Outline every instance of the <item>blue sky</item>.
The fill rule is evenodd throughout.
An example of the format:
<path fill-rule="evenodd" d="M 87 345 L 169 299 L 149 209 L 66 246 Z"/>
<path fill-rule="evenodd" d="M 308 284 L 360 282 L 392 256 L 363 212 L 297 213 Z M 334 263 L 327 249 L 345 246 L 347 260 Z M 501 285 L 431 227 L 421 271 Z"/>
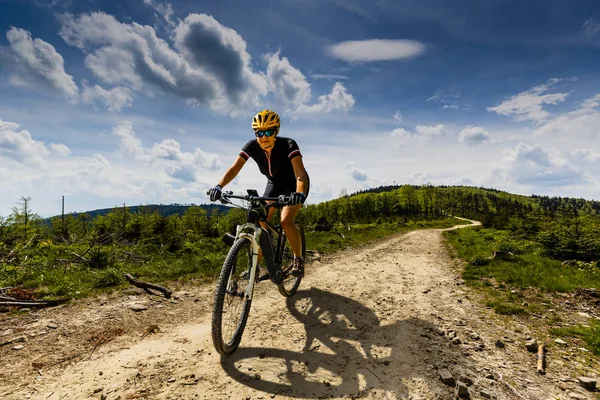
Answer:
<path fill-rule="evenodd" d="M 515 193 L 556 195 L 600 200 L 600 150 L 598 144 L 600 120 L 600 4 L 596 1 L 433 1 L 284 0 L 182 1 L 0 0 L 0 216 L 8 215 L 21 196 L 31 197 L 33 210 L 44 217 L 59 213 L 61 196 L 65 195 L 67 212 L 130 204 L 207 202 L 206 190 L 215 184 L 245 143 L 253 138 L 249 123 L 254 113 L 268 107 L 282 115 L 281 136 L 292 137 L 299 143 L 312 184 L 309 202 L 315 203 L 337 197 L 343 188 L 350 192 L 386 184 L 458 184 L 491 187 Z M 262 191 L 265 181 L 251 160 L 228 188 L 239 192 L 251 187 Z"/>

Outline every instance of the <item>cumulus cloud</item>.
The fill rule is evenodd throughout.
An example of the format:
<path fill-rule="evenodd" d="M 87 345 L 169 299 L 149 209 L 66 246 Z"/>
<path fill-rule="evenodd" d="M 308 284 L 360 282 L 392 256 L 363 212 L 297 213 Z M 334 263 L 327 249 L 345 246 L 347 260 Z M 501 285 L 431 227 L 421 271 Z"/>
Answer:
<path fill-rule="evenodd" d="M 310 113 L 319 112 L 328 113 L 336 110 L 347 111 L 352 108 L 355 103 L 355 99 L 347 90 L 343 83 L 337 81 L 333 87 L 331 93 L 319 97 L 316 103 L 310 105 L 311 97 L 311 87 L 303 73 L 291 65 L 289 61 L 286 57 L 280 58 L 280 51 L 275 53 L 264 55 L 268 63 L 267 70 L 267 78 L 270 91 L 284 101 L 289 111 L 296 114 L 301 113 Z"/>
<path fill-rule="evenodd" d="M 434 126 L 424 125 L 417 125 L 412 132 L 403 128 L 397 128 L 390 132 L 383 133 L 384 135 L 389 137 L 390 142 L 392 142 L 394 146 L 399 147 L 410 145 L 423 145 L 438 137 L 444 136 L 446 134 L 446 130 L 443 124 L 439 124 Z"/>
<path fill-rule="evenodd" d="M 569 155 L 569 162 L 578 165 L 590 165 L 594 166 L 596 165 L 600 166 L 600 151 L 592 149 L 577 149 L 579 150 L 572 151 Z"/>
<path fill-rule="evenodd" d="M 192 182 L 197 181 L 197 174 L 201 168 L 207 170 L 216 170 L 221 168 L 221 163 L 217 155 L 205 152 L 198 148 L 195 149 L 193 153 L 182 151 L 179 142 L 173 139 L 167 139 L 155 144 L 150 148 L 144 147 L 141 140 L 136 135 L 130 122 L 124 122 L 113 129 L 113 134 L 120 139 L 120 147 L 127 154 L 131 155 L 137 160 L 154 167 L 161 167 L 171 177 L 187 182 Z"/>
<path fill-rule="evenodd" d="M 5 157 L 11 159 L 17 163 L 26 164 L 26 163 L 38 165 L 43 164 L 45 158 L 50 152 L 44 143 L 34 140 L 31 135 L 27 130 L 19 130 L 19 125 L 15 123 L 0 121 L 0 158 Z"/>
<path fill-rule="evenodd" d="M 297 108 L 298 112 L 307 113 L 321 112 L 328 113 L 337 110 L 348 111 L 355 105 L 355 99 L 351 94 L 347 92 L 346 88 L 343 83 L 337 81 L 334 85 L 330 94 L 319 96 L 318 101 L 312 105 L 303 105 Z"/>
<path fill-rule="evenodd" d="M 600 125 L 600 93 L 581 102 L 575 110 L 565 113 L 547 121 L 535 131 L 535 136 L 545 136 L 566 137 L 575 136 L 579 137 L 596 138 L 600 137 L 598 129 Z"/>
<path fill-rule="evenodd" d="M 522 92 L 509 98 L 498 105 L 494 107 L 488 107 L 487 110 L 501 115 L 512 116 L 519 121 L 525 121 L 530 120 L 538 123 L 542 123 L 550 117 L 550 113 L 543 109 L 544 104 L 555 105 L 564 101 L 568 97 L 569 93 L 548 93 L 560 79 L 552 79 L 546 84 L 539 85 L 527 91 Z"/>
<path fill-rule="evenodd" d="M 402 122 L 403 118 L 402 112 L 398 111 L 394 114 L 393 118 L 397 121 L 400 122 Z"/>
<path fill-rule="evenodd" d="M 467 145 L 468 146 L 475 146 L 491 142 L 491 136 L 485 128 L 481 127 L 471 126 L 466 126 L 459 134 L 459 142 Z"/>
<path fill-rule="evenodd" d="M 209 186 L 206 181 L 214 182 L 218 174 L 214 169 L 220 166 L 217 156 L 198 150 L 185 152 L 177 141 L 169 139 L 145 147 L 133 131 L 131 124 L 124 123 L 114 127 L 115 139 L 113 149 L 108 149 L 101 154 L 85 154 L 73 155 L 67 145 L 54 143 L 47 145 L 28 132 L 19 128 L 19 124 L 0 120 L 0 179 L 5 189 L 0 197 L 0 215 L 7 212 L 21 195 L 30 196 L 35 200 L 44 200 L 35 204 L 36 212 L 47 217 L 59 213 L 60 196 L 65 195 L 67 199 L 67 206 L 70 211 L 83 211 L 95 208 L 110 207 L 125 201 L 129 204 L 193 201 L 199 198 L 205 199 L 205 192 Z M 73 204 L 73 199 L 84 199 L 85 203 Z"/>
<path fill-rule="evenodd" d="M 254 73 L 250 66 L 251 58 L 246 49 L 246 43 L 237 32 L 218 23 L 213 17 L 203 14 L 191 14 L 176 27 L 174 39 L 175 49 L 156 35 L 154 28 L 133 23 L 128 24 L 117 21 L 114 17 L 100 12 L 77 16 L 64 15 L 60 35 L 69 44 L 77 47 L 86 53 L 86 66 L 101 80 L 109 84 L 125 86 L 151 93 L 157 91 L 182 97 L 193 104 L 205 105 L 215 111 L 232 114 L 240 114 L 259 105 L 260 97 L 267 93 L 266 80 L 262 74 Z"/>
<path fill-rule="evenodd" d="M 51 143 L 50 146 L 50 152 L 55 155 L 65 157 L 69 155 L 70 155 L 71 151 L 67 146 L 63 144 L 59 144 Z"/>
<path fill-rule="evenodd" d="M 286 57 L 280 58 L 280 51 L 275 53 L 264 55 L 268 63 L 267 68 L 267 77 L 270 90 L 283 100 L 288 105 L 295 109 L 304 105 L 310 101 L 311 97 L 311 92 L 310 85 L 301 71 L 291 65 L 289 61 Z"/>
<path fill-rule="evenodd" d="M 420 138 L 429 139 L 442 136 L 445 134 L 445 129 L 443 124 L 439 124 L 434 126 L 422 125 L 418 125 L 415 129 L 416 135 Z"/>
<path fill-rule="evenodd" d="M 131 106 L 133 98 L 133 92 L 127 88 L 121 87 L 116 87 L 109 89 L 105 89 L 98 85 L 90 86 L 84 83 L 81 98 L 83 102 L 90 104 L 100 105 L 109 110 L 115 112 L 119 112 L 124 107 Z"/>
<path fill-rule="evenodd" d="M 33 39 L 30 32 L 23 29 L 13 27 L 7 32 L 6 37 L 9 43 L 9 50 L 3 57 L 8 64 L 12 74 L 9 81 L 13 84 L 25 86 L 63 96 L 68 99 L 73 100 L 78 97 L 78 87 L 74 82 L 73 77 L 65 72 L 63 58 L 52 45 L 40 39 Z"/>
<path fill-rule="evenodd" d="M 373 39 L 371 40 L 345 41 L 329 47 L 329 53 L 332 57 L 351 62 L 366 62 L 413 58 L 422 54 L 425 52 L 425 45 L 420 42 L 412 40 L 399 40 Z"/>
<path fill-rule="evenodd" d="M 546 148 L 539 145 L 528 145 L 520 142 L 515 148 L 507 151 L 503 160 L 492 168 L 492 175 L 505 184 L 510 182 L 535 188 L 572 186 L 584 183 L 586 178 L 585 171 L 569 162 L 567 157 L 561 154 L 558 150 Z"/>
<path fill-rule="evenodd" d="M 354 165 L 357 164 L 353 161 L 349 161 L 351 162 L 346 163 L 345 167 L 349 172 L 350 176 L 355 180 L 360 182 L 364 182 L 368 180 L 368 176 L 366 172 L 360 170 Z"/>
<path fill-rule="evenodd" d="M 308 112 L 330 112 L 334 110 L 349 110 L 354 104 L 354 98 L 340 82 L 336 83 L 330 93 L 319 97 L 315 103 L 311 104 L 311 86 L 301 71 L 291 65 L 289 60 L 278 52 L 264 55 L 268 69 L 264 72 L 254 71 L 245 40 L 234 30 L 221 24 L 214 17 L 204 14 L 190 14 L 175 27 L 172 37 L 172 44 L 160 38 L 153 27 L 120 22 L 110 15 L 100 12 L 75 16 L 67 13 L 61 17 L 62 26 L 59 34 L 67 44 L 77 47 L 85 53 L 85 65 L 103 83 L 114 87 L 109 89 L 99 85 L 89 86 L 84 82 L 83 97 L 85 103 L 102 104 L 110 110 L 117 111 L 131 104 L 134 92 L 142 92 L 149 95 L 162 94 L 174 95 L 184 99 L 188 105 L 197 107 L 206 106 L 216 112 L 233 115 L 242 115 L 254 111 L 261 106 L 264 97 L 270 93 L 282 100 L 289 110 L 295 113 Z M 146 4 L 171 22 L 172 13 L 166 5 L 153 0 L 145 0 Z"/>

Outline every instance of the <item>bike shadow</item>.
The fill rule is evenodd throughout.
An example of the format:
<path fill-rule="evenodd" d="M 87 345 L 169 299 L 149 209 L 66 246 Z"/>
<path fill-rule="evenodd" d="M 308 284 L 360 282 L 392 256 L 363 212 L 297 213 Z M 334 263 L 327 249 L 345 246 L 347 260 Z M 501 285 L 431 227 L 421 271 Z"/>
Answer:
<path fill-rule="evenodd" d="M 380 319 L 375 311 L 350 298 L 312 287 L 288 298 L 286 304 L 291 316 L 303 324 L 306 336 L 299 339 L 300 332 L 289 332 L 291 347 L 299 347 L 298 351 L 261 347 L 241 347 L 232 355 L 221 359 L 222 368 L 230 377 L 251 388 L 268 393 L 307 398 L 344 397 L 357 398 L 377 392 L 384 398 L 400 398 L 409 394 L 403 382 L 407 379 L 422 379 L 435 387 L 432 392 L 449 390 L 435 380 L 434 361 L 441 361 L 459 350 L 448 348 L 448 343 L 444 338 L 437 336 L 437 326 L 427 321 L 416 318 L 396 320 L 385 312 L 379 311 L 385 320 Z"/>

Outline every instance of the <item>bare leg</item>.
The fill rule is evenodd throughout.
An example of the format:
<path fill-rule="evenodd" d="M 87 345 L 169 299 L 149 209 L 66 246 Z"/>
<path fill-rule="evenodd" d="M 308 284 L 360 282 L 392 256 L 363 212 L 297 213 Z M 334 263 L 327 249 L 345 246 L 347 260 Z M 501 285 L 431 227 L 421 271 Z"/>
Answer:
<path fill-rule="evenodd" d="M 295 219 L 300 210 L 302 206 L 301 204 L 291 206 L 287 206 L 283 207 L 281 214 L 281 225 L 284 230 L 294 254 L 297 257 L 302 257 L 302 245 L 300 233 L 299 229 L 295 225 Z"/>

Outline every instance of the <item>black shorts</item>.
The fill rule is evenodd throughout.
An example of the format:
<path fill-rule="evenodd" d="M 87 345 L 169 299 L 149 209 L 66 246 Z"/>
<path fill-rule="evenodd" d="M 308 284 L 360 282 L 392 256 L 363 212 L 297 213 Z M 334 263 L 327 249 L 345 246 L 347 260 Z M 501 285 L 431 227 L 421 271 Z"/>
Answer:
<path fill-rule="evenodd" d="M 267 185 L 264 192 L 263 197 L 277 197 L 281 195 L 289 196 L 291 193 L 296 191 L 296 183 L 295 181 L 283 184 L 274 182 L 268 180 Z M 307 174 L 307 189 L 305 194 L 308 198 L 310 184 L 310 180 Z"/>

